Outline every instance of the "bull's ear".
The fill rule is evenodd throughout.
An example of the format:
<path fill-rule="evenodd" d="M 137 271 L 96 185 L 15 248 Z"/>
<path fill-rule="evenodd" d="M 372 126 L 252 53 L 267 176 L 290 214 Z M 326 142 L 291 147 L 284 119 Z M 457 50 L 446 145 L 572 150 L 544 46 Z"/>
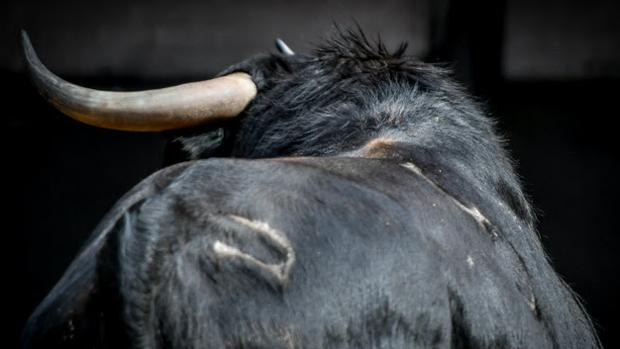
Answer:
<path fill-rule="evenodd" d="M 184 132 L 180 131 L 168 134 L 169 139 L 166 143 L 164 153 L 164 166 L 169 166 L 184 161 L 210 158 L 211 157 L 229 157 L 232 146 L 230 131 L 223 125 L 219 126 L 215 125 L 208 128 L 202 128 L 189 130 Z"/>

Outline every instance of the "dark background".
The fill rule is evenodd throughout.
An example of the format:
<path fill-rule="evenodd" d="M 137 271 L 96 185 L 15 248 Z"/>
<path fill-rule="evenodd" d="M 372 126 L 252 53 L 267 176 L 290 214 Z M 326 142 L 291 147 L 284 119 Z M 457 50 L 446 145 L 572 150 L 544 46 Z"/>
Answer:
<path fill-rule="evenodd" d="M 76 123 L 53 110 L 35 92 L 24 77 L 18 30 L 26 28 L 45 65 L 67 80 L 97 88 L 121 90 L 163 86 L 189 80 L 203 79 L 252 54 L 272 49 L 274 37 L 283 37 L 294 50 L 304 52 L 330 32 L 334 22 L 348 27 L 355 19 L 370 36 L 380 34 L 390 47 L 408 40 L 410 54 L 427 60 L 452 63 L 456 76 L 487 106 L 507 140 L 525 187 L 539 213 L 539 230 L 551 260 L 559 272 L 578 293 L 595 322 L 605 347 L 620 348 L 620 335 L 616 329 L 620 289 L 618 280 L 617 229 L 614 219 L 617 196 L 617 106 L 620 78 L 620 0 L 543 1 L 539 0 L 459 0 L 223 1 L 79 1 L 58 0 L 45 2 L 11 1 L 0 6 L 0 78 L 3 86 L 1 128 L 6 192 L 2 249 L 3 280 L 6 347 L 17 347 L 19 333 L 27 318 L 64 271 L 96 223 L 122 194 L 162 164 L 164 141 L 159 134 L 134 134 L 97 129 Z"/>

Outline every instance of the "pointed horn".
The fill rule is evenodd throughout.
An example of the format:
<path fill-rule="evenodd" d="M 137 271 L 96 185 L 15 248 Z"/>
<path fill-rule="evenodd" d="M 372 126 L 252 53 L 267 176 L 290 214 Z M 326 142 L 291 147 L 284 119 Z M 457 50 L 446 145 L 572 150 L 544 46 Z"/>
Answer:
<path fill-rule="evenodd" d="M 281 54 L 288 56 L 292 56 L 295 54 L 283 40 L 279 38 L 276 38 L 276 43 L 275 41 L 276 47 Z"/>
<path fill-rule="evenodd" d="M 39 60 L 25 31 L 22 31 L 22 42 L 28 68 L 32 79 L 38 90 L 52 105 L 65 114 L 83 123 L 104 128 L 127 131 L 159 131 L 190 127 L 228 118 L 232 118 L 241 113 L 256 95 L 257 88 L 247 73 L 234 73 L 209 80 L 184 84 L 166 88 L 134 92 L 118 92 L 100 91 L 82 87 L 63 80 L 48 70 Z"/>

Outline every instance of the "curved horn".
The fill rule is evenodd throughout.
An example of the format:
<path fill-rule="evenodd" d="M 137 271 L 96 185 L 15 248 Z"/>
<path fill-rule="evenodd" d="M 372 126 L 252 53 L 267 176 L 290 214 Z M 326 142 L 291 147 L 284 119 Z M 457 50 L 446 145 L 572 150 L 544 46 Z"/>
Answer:
<path fill-rule="evenodd" d="M 184 84 L 166 88 L 134 92 L 120 92 L 100 91 L 79 86 L 63 80 L 48 70 L 39 60 L 25 31 L 22 31 L 22 43 L 30 75 L 39 92 L 53 105 L 63 113 L 83 123 L 104 128 L 128 131 L 162 131 L 200 125 L 216 120 L 234 117 L 243 111 L 252 99 L 256 96 L 257 90 L 249 75 L 244 73 L 234 73 L 209 80 Z"/>
<path fill-rule="evenodd" d="M 278 38 L 276 38 L 276 43 L 275 41 L 276 47 L 281 54 L 288 56 L 293 56 L 295 53 L 290 48 L 282 39 Z"/>

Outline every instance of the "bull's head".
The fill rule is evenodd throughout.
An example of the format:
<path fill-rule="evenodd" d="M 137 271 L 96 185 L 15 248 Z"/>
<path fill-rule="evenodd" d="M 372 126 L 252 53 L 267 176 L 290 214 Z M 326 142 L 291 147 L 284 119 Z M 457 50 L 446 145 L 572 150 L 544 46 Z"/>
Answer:
<path fill-rule="evenodd" d="M 299 156 L 350 155 L 376 138 L 409 139 L 413 123 L 424 122 L 434 114 L 418 111 L 424 108 L 426 98 L 437 98 L 435 94 L 457 106 L 462 104 L 459 90 L 447 81 L 443 70 L 419 62 L 404 55 L 404 46 L 390 53 L 380 41 L 370 42 L 360 31 L 341 31 L 309 55 L 296 54 L 280 40 L 275 41 L 278 53 L 256 55 L 226 69 L 213 79 L 154 90 L 135 92 L 113 92 L 92 90 L 66 82 L 46 69 L 38 59 L 25 32 L 23 38 L 26 61 L 34 83 L 42 95 L 63 113 L 79 121 L 99 127 L 128 131 L 163 131 L 174 140 L 166 153 L 166 164 L 216 155 L 249 158 Z"/>

